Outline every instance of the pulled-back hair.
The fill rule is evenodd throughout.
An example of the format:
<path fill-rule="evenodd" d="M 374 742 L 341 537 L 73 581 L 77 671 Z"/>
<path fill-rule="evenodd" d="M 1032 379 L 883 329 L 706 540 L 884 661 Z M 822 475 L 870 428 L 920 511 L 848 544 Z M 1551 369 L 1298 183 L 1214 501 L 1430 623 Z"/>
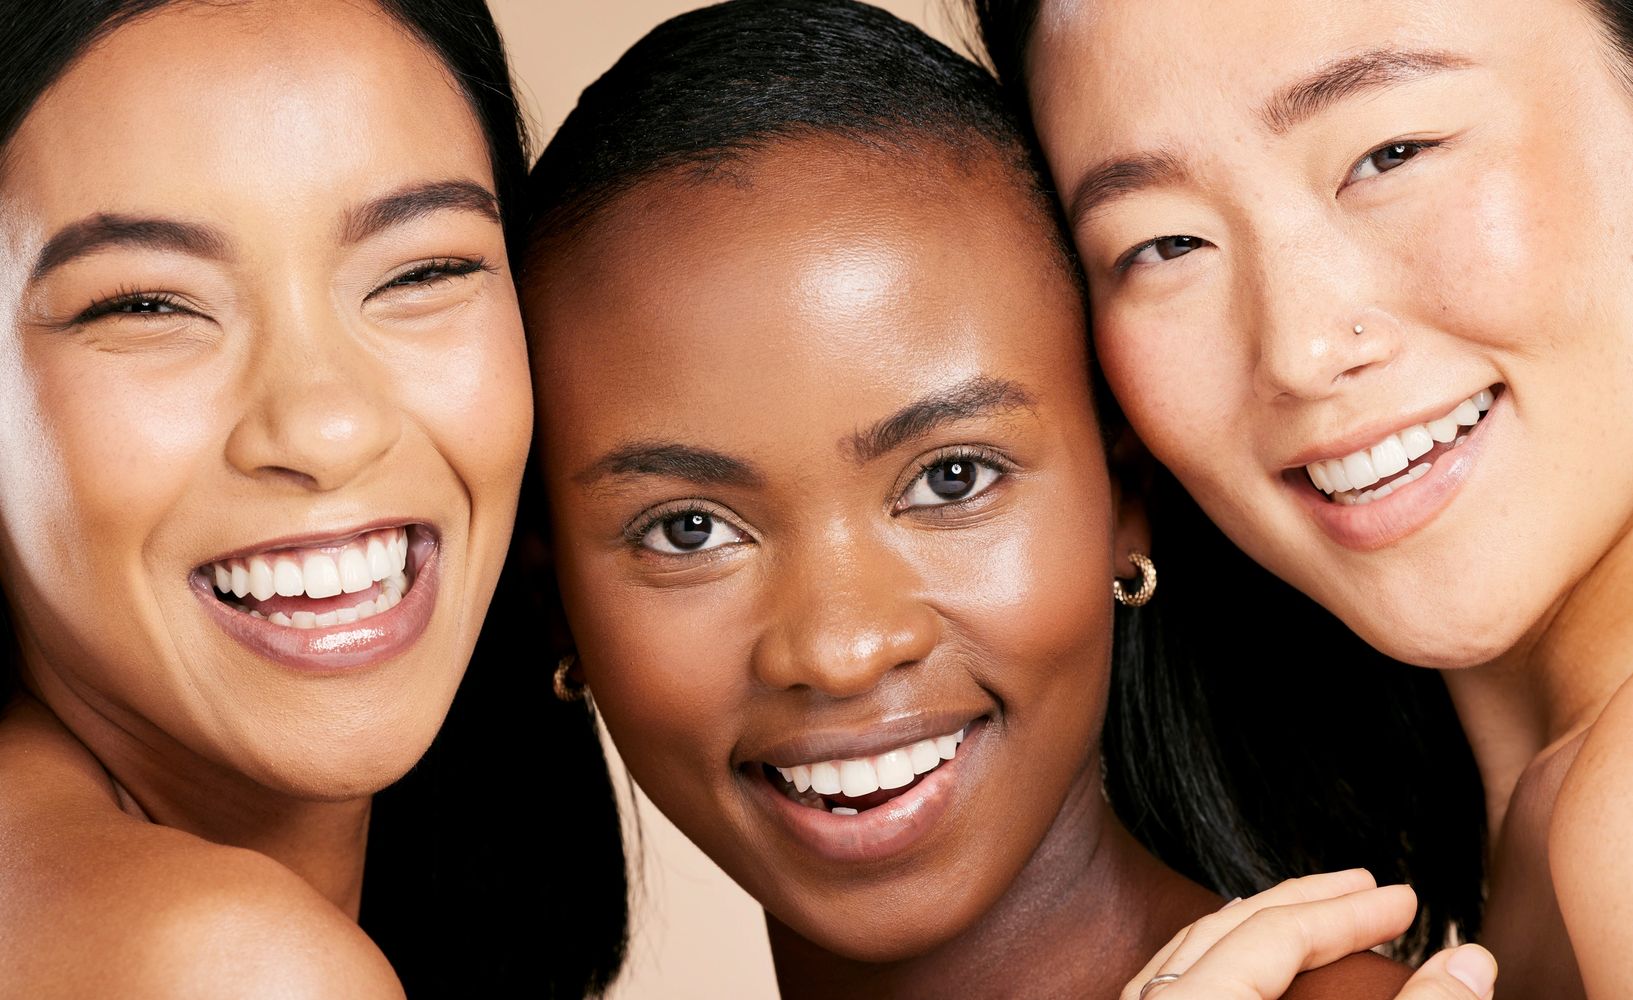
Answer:
<path fill-rule="evenodd" d="M 1415 883 L 1425 907 L 1403 950 L 1414 954 L 1440 946 L 1453 923 L 1472 931 L 1478 920 L 1484 812 L 1478 775 L 1438 675 L 1384 660 L 1324 611 L 1250 562 L 1215 529 L 1169 476 L 1159 472 L 1148 490 L 1164 587 L 1155 604 L 1135 612 L 1121 607 L 1104 739 L 1110 801 L 1134 833 L 1169 865 L 1224 895 L 1247 894 L 1288 875 L 1354 866 Z M 835 136 L 912 161 L 927 152 L 994 157 L 1011 169 L 1016 184 L 1044 199 L 1053 196 L 1028 125 L 990 74 L 918 30 L 876 8 L 847 0 L 736 0 L 680 15 L 651 32 L 588 89 L 529 177 L 536 239 L 552 239 L 590 225 L 621 195 L 652 179 L 736 177 L 760 149 L 813 137 Z M 1046 230 L 1081 290 L 1082 282 L 1057 206 L 1049 203 Z M 1105 432 L 1117 433 L 1122 419 L 1095 374 Z"/>
<path fill-rule="evenodd" d="M 541 612 L 552 603 L 534 593 L 516 553 L 508 561 L 464 681 L 429 752 L 407 776 L 375 797 L 369 832 L 360 923 L 386 954 L 411 997 L 531 995 L 574 998 L 604 988 L 623 960 L 627 917 L 625 866 L 618 812 L 592 717 L 582 704 L 560 704 L 551 695 Z M 381 10 L 433 52 L 462 89 L 486 139 L 508 245 L 515 258 L 525 218 L 526 139 L 499 32 L 483 0 L 376 0 Z M 159 11 L 177 0 L 53 0 L 49 3 L 5 2 L 0 9 L 0 169 L 11 139 L 41 97 L 88 49 L 125 24 Z M 19 692 L 18 642 L 0 594 L 0 709 Z"/>

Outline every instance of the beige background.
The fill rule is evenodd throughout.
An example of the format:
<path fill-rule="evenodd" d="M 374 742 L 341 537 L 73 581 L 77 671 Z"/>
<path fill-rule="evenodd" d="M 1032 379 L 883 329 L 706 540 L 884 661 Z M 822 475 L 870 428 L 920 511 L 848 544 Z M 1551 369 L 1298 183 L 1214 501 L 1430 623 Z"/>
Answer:
<path fill-rule="evenodd" d="M 774 997 L 776 993 L 762 917 L 759 907 L 638 794 L 623 801 L 626 817 L 638 809 L 645 851 L 636 863 L 631 955 L 623 976 L 608 995 L 615 1000 L 705 1000 Z M 528 107 L 538 149 L 573 107 L 580 91 L 609 67 L 625 49 L 661 20 L 705 4 L 692 0 L 489 0 L 509 47 L 520 92 Z M 945 41 L 957 36 L 943 0 L 875 0 L 879 5 L 922 26 Z M 609 742 L 616 783 L 625 785 L 622 766 Z"/>

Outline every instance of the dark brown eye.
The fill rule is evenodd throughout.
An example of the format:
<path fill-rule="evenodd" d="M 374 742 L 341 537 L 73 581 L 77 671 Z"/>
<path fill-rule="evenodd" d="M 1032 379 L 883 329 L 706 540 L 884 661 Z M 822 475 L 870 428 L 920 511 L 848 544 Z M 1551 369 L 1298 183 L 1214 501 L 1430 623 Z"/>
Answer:
<path fill-rule="evenodd" d="M 749 541 L 743 532 L 726 519 L 715 516 L 703 509 L 692 509 L 663 515 L 650 522 L 639 539 L 639 544 L 644 548 L 667 555 L 684 555 L 712 550 Z"/>
<path fill-rule="evenodd" d="M 1171 260 L 1181 257 L 1207 245 L 1207 241 L 1198 237 L 1182 235 L 1175 235 L 1155 239 L 1132 250 L 1118 265 L 1120 270 L 1139 264 L 1149 265 Z"/>
<path fill-rule="evenodd" d="M 931 468 L 926 474 L 926 486 L 941 499 L 956 500 L 970 493 L 976 484 L 977 474 L 975 467 L 968 460 L 957 459 L 943 462 Z"/>
<path fill-rule="evenodd" d="M 683 551 L 695 551 L 707 543 L 714 530 L 714 519 L 705 513 L 693 511 L 682 514 L 664 521 L 662 526 L 665 537 L 676 549 Z"/>
<path fill-rule="evenodd" d="M 1392 170 L 1410 160 L 1429 147 L 1427 143 L 1392 143 L 1373 151 L 1352 170 L 1351 181 L 1360 180 Z"/>

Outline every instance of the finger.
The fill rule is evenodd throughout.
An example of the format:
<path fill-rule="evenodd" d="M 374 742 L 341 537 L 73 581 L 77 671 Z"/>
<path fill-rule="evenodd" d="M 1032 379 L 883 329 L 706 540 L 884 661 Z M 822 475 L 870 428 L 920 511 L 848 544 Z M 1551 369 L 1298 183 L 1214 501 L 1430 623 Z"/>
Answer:
<path fill-rule="evenodd" d="M 1374 888 L 1377 882 L 1366 869 L 1351 869 L 1286 880 L 1272 888 L 1232 904 L 1195 922 L 1175 936 L 1146 966 L 1138 977 L 1137 987 L 1160 973 L 1183 972 L 1218 941 L 1256 913 L 1268 907 L 1296 904 L 1332 898 Z"/>
<path fill-rule="evenodd" d="M 1407 886 L 1387 886 L 1327 899 L 1262 908 L 1223 936 L 1187 969 L 1165 967 L 1162 972 L 1183 972 L 1179 982 L 1151 991 L 1150 1000 L 1270 1000 L 1281 996 L 1297 974 L 1392 939 L 1409 927 L 1416 913 L 1416 894 Z"/>
<path fill-rule="evenodd" d="M 1481 946 L 1471 944 L 1437 953 L 1419 969 L 1398 994 L 1396 1000 L 1492 1000 L 1497 974 L 1497 965 L 1492 955 Z"/>

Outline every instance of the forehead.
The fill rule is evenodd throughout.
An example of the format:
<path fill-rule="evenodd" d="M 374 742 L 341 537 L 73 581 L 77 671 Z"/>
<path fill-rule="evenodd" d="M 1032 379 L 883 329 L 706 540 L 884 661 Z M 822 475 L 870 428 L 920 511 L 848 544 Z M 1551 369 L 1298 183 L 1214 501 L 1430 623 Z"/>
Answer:
<path fill-rule="evenodd" d="M 1058 374 L 1083 385 L 1085 338 L 1077 295 L 1049 239 L 1048 223 L 1009 171 L 995 165 L 912 162 L 895 153 L 865 153 L 848 144 L 799 143 L 757 154 L 741 173 L 700 183 L 690 179 L 651 182 L 631 193 L 571 245 L 551 250 L 530 269 L 529 322 L 540 352 L 540 391 L 547 433 L 595 431 L 613 437 L 659 430 L 668 438 L 680 430 L 752 429 L 745 418 L 794 412 L 841 431 L 888 412 L 907 400 L 976 374 L 1012 378 Z"/>
<path fill-rule="evenodd" d="M 1166 139 L 1179 143 L 1198 122 L 1225 128 L 1257 126 L 1260 106 L 1280 88 L 1347 56 L 1382 47 L 1454 52 L 1479 60 L 1497 46 L 1515 41 L 1534 23 L 1540 8 L 1567 8 L 1581 21 L 1583 4 L 1575 0 L 1369 0 L 1365 3 L 1311 3 L 1306 0 L 1237 0 L 1226 5 L 1208 0 L 1044 0 L 1029 52 L 1028 72 L 1032 102 L 1042 129 L 1063 138 L 1064 122 L 1093 122 L 1096 136 L 1125 141 Z"/>
<path fill-rule="evenodd" d="M 99 210 L 200 214 L 229 223 L 242 201 L 275 202 L 285 217 L 334 197 L 396 186 L 391 179 L 426 172 L 488 177 L 487 149 L 474 114 L 437 57 L 373 4 L 340 0 L 289 3 L 173 4 L 116 30 L 86 53 L 42 96 L 8 146 L 0 188 L 10 207 L 25 206 L 42 227 Z"/>

